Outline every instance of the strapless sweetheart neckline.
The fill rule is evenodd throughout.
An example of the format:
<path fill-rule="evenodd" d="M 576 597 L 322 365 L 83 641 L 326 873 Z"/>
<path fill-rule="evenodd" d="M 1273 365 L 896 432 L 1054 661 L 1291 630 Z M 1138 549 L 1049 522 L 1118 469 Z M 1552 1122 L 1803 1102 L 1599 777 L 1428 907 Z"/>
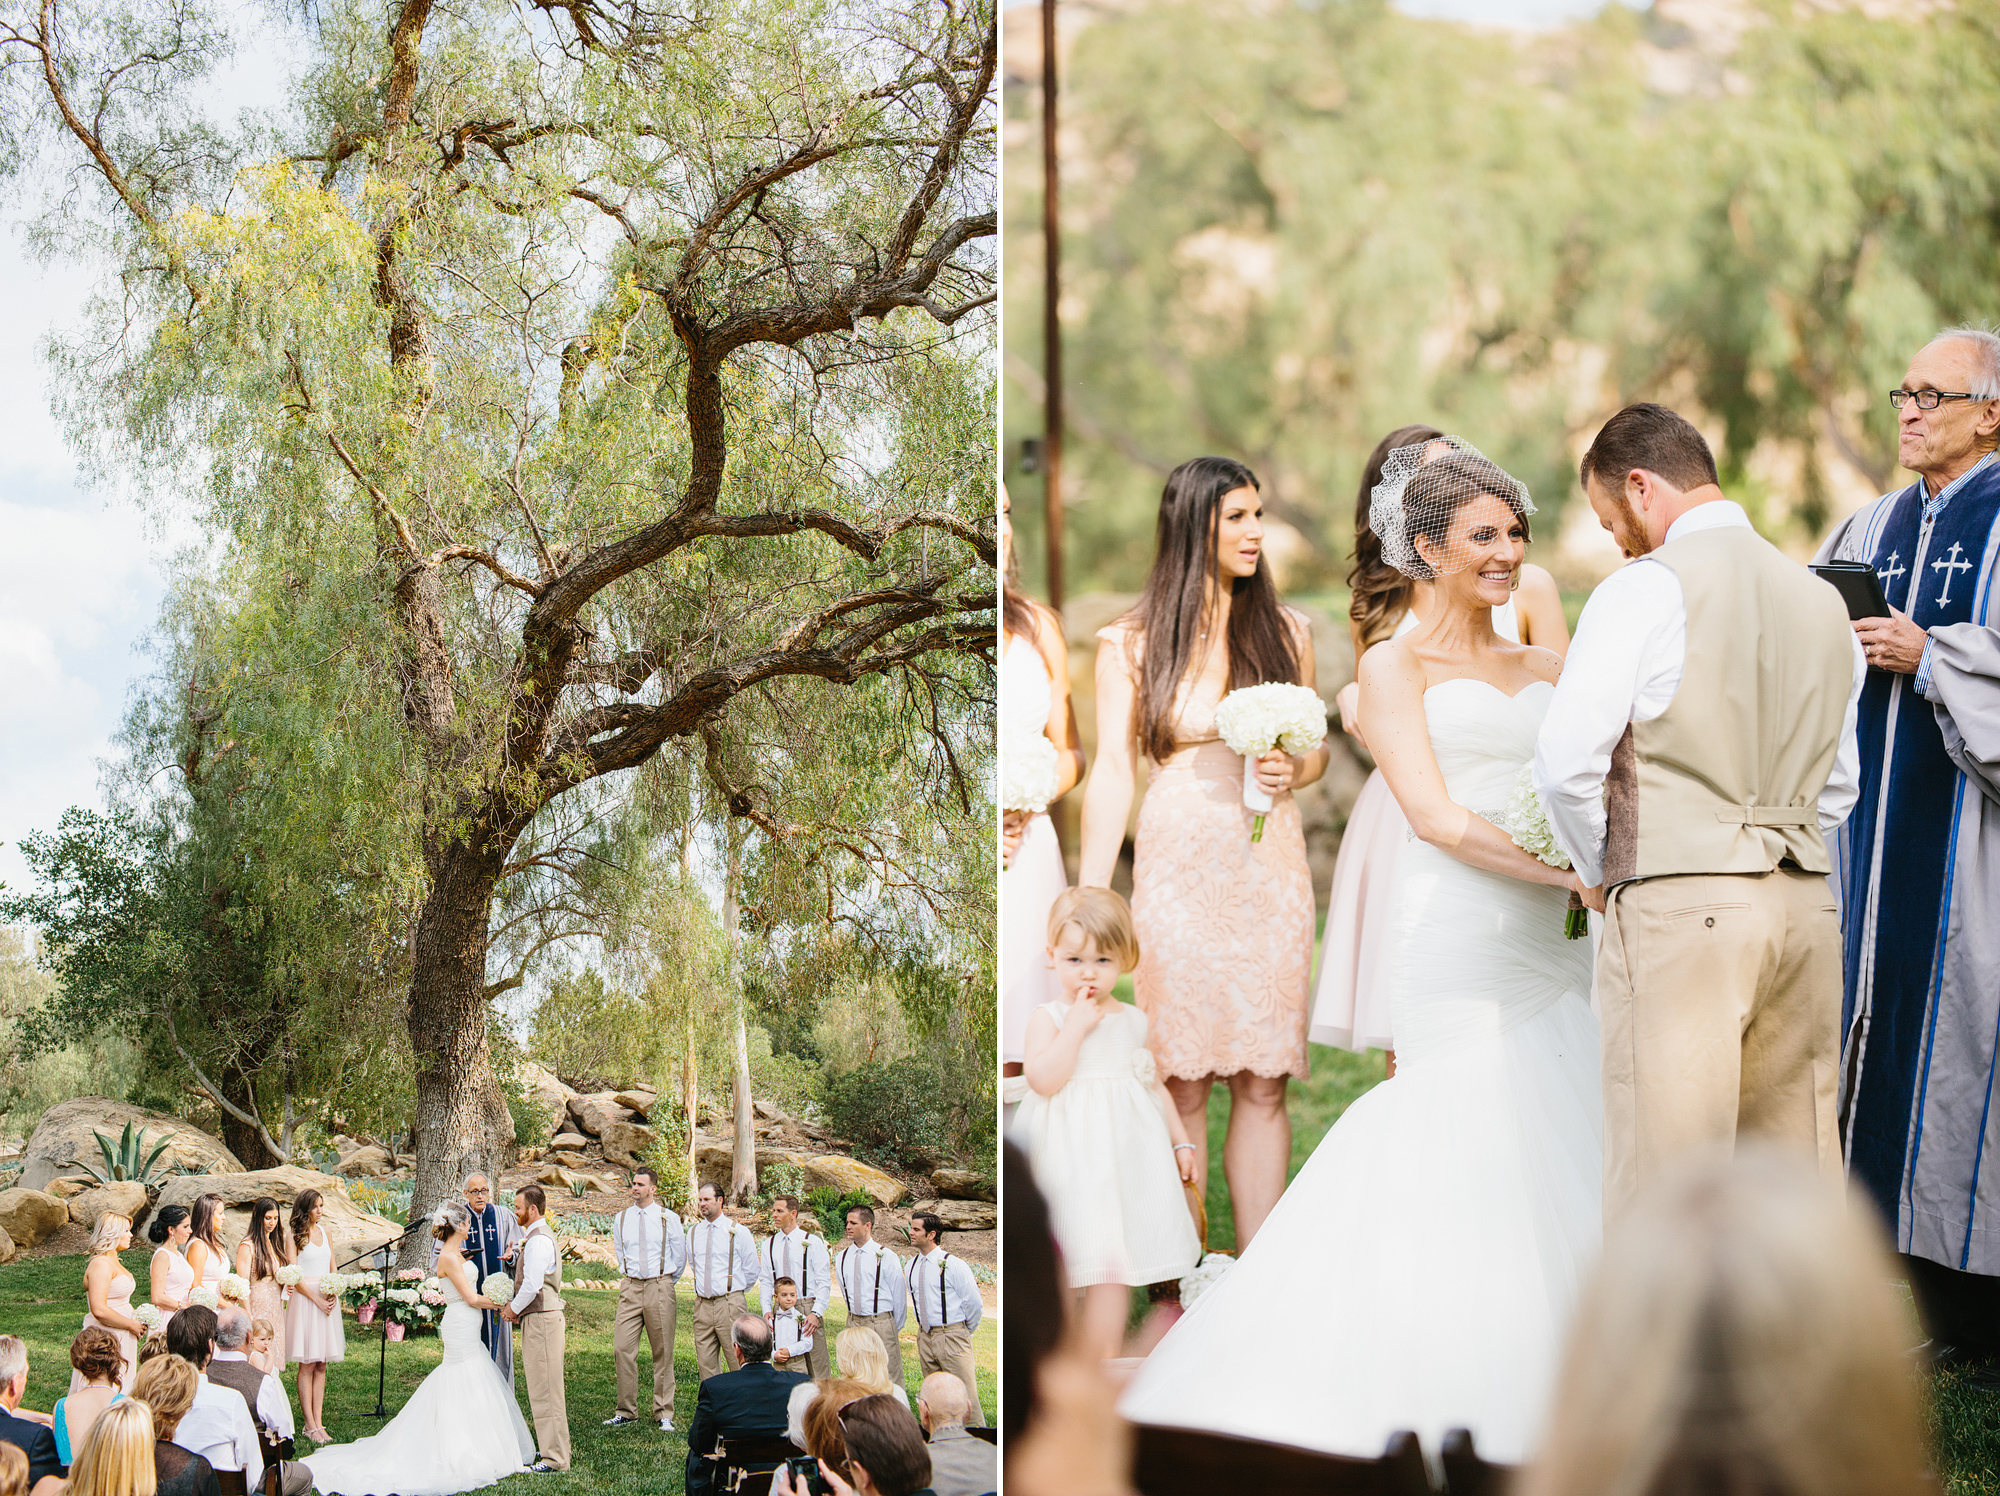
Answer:
<path fill-rule="evenodd" d="M 1545 686 L 1553 690 L 1556 683 L 1537 679 L 1515 693 L 1509 694 L 1493 683 L 1482 678 L 1469 676 L 1451 678 L 1426 688 L 1423 694 L 1427 696 L 1432 692 L 1449 685 L 1465 683 L 1485 686 L 1509 701 L 1515 701 L 1537 686 Z"/>

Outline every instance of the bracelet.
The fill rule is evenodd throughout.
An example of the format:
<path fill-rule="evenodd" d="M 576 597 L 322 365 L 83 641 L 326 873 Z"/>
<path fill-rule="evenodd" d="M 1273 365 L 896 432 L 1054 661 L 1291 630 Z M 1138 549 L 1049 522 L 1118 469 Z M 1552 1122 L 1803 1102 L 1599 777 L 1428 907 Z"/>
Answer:
<path fill-rule="evenodd" d="M 1191 1143 L 1182 1143 L 1174 1145 L 1174 1151 L 1179 1151 L 1184 1148 L 1190 1151 L 1195 1151 L 1195 1146 Z"/>

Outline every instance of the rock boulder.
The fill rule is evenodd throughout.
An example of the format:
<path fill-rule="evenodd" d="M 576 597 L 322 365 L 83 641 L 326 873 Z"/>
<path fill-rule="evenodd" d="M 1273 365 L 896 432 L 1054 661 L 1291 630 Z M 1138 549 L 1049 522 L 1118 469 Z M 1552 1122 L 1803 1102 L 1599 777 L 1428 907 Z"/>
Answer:
<path fill-rule="evenodd" d="M 553 1149 L 562 1150 L 581 1151 L 587 1148 L 590 1140 L 582 1133 L 572 1130 L 558 1132 L 552 1139 L 548 1147 Z"/>
<path fill-rule="evenodd" d="M 833 1155 L 809 1155 L 803 1157 L 801 1164 L 808 1188 L 833 1187 L 845 1193 L 857 1189 L 865 1191 L 877 1208 L 896 1205 L 909 1194 L 900 1182 L 882 1171 L 848 1157 Z"/>
<path fill-rule="evenodd" d="M 59 1178 L 50 1182 L 44 1192 L 59 1199 L 68 1200 L 83 1193 L 92 1187 L 92 1180 L 88 1175 Z"/>
<path fill-rule="evenodd" d="M 323 1219 L 337 1264 L 402 1236 L 403 1228 L 390 1219 L 361 1209 L 348 1195 L 346 1183 L 338 1177 L 295 1166 L 282 1166 L 265 1170 L 178 1177 L 168 1180 L 159 1192 L 156 1208 L 175 1203 L 190 1208 L 202 1193 L 219 1194 L 225 1207 L 219 1229 L 226 1252 L 231 1253 L 247 1232 L 250 1206 L 261 1196 L 269 1196 L 287 1209 L 302 1191 L 315 1188 L 322 1196 L 325 1208 Z"/>
<path fill-rule="evenodd" d="M 559 1239 L 562 1256 L 568 1260 L 600 1266 L 616 1270 L 619 1265 L 615 1254 L 609 1245 L 589 1238 L 574 1236 L 564 1236 Z"/>
<path fill-rule="evenodd" d="M 994 1204 L 978 1201 L 942 1199 L 913 1206 L 912 1213 L 927 1212 L 937 1215 L 946 1228 L 958 1231 L 989 1231 L 997 1229 L 997 1209 Z"/>
<path fill-rule="evenodd" d="M 638 1168 L 643 1161 L 643 1154 L 654 1145 L 657 1136 L 651 1128 L 637 1123 L 611 1123 L 599 1134 L 599 1141 L 605 1162 L 628 1170 Z"/>
<path fill-rule="evenodd" d="M 377 1145 L 365 1145 L 357 1148 L 341 1157 L 335 1171 L 341 1178 L 376 1178 L 386 1176 L 394 1171 L 395 1166 L 387 1150 Z"/>
<path fill-rule="evenodd" d="M 994 1186 L 982 1176 L 974 1171 L 941 1166 L 930 1174 L 930 1184 L 942 1198 L 992 1202 L 995 1198 Z"/>
<path fill-rule="evenodd" d="M 592 1137 L 601 1136 L 603 1129 L 610 1124 L 640 1120 L 639 1114 L 619 1101 L 615 1092 L 601 1092 L 572 1097 L 568 1104 L 568 1113 L 579 1130 Z"/>
<path fill-rule="evenodd" d="M 69 1221 L 68 1206 L 63 1200 L 37 1189 L 15 1187 L 0 1192 L 0 1229 L 22 1249 L 31 1248 L 61 1230 Z"/>
<path fill-rule="evenodd" d="M 644 1122 L 647 1116 L 658 1104 L 658 1094 L 649 1088 L 636 1087 L 616 1092 L 613 1097 L 614 1101 L 638 1114 L 638 1120 Z"/>
<path fill-rule="evenodd" d="M 101 1154 L 92 1132 L 102 1131 L 116 1144 L 127 1121 L 148 1132 L 148 1148 L 164 1134 L 173 1134 L 157 1165 L 162 1172 L 178 1168 L 234 1173 L 243 1171 L 243 1164 L 219 1139 L 178 1119 L 104 1097 L 81 1097 L 55 1106 L 44 1113 L 27 1145 L 20 1185 L 25 1188 L 43 1190 L 58 1177 L 78 1173 L 71 1161 L 78 1158 L 101 1165 Z"/>
<path fill-rule="evenodd" d="M 20 1256 L 20 1249 L 4 1229 L 0 1229 L 0 1266 L 12 1262 Z"/>
<path fill-rule="evenodd" d="M 130 1180 L 101 1186 L 86 1191 L 70 1199 L 67 1207 L 70 1220 L 87 1229 L 94 1228 L 100 1216 L 108 1212 L 123 1216 L 137 1224 L 148 1215 L 148 1197 L 146 1187 Z"/>
<path fill-rule="evenodd" d="M 569 1101 L 576 1093 L 559 1078 L 553 1070 L 532 1062 L 523 1062 L 518 1073 L 518 1078 L 524 1093 L 543 1109 L 551 1125 L 560 1123 L 567 1109 Z"/>

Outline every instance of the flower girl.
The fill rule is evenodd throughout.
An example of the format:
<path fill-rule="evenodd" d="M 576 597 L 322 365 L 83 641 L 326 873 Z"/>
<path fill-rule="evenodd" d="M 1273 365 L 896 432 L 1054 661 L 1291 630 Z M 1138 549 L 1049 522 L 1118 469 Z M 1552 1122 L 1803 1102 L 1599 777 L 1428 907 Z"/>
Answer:
<path fill-rule="evenodd" d="M 1118 976 L 1136 966 L 1139 954 L 1129 909 L 1122 897 L 1103 887 L 1079 887 L 1060 894 L 1050 910 L 1047 953 L 1061 997 L 1038 1007 L 1028 1021 L 1025 1070 L 1029 1091 L 1016 1116 L 1015 1129 L 1047 1199 L 1069 1284 L 1083 1290 L 1082 1332 L 1088 1348 L 1107 1358 L 1121 1353 L 1130 1287 L 1179 1278 L 1196 1265 L 1200 1246 L 1181 1186 L 1193 1177 L 1193 1148 L 1146 1046 L 1147 1016 L 1111 995 Z"/>

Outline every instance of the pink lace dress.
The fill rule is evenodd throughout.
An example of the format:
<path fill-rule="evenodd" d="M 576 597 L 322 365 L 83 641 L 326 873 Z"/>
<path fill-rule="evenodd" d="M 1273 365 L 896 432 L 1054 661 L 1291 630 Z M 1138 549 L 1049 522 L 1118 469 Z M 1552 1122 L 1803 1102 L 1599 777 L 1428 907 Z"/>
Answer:
<path fill-rule="evenodd" d="M 1150 1018 L 1149 1043 L 1164 1077 L 1198 1078 L 1247 1072 L 1265 1077 L 1305 1076 L 1309 989 L 1315 921 L 1314 899 L 1298 807 L 1290 792 L 1278 796 L 1259 842 L 1251 842 L 1254 813 L 1242 804 L 1243 759 L 1218 739 L 1212 720 L 1223 693 L 1212 688 L 1197 695 L 1184 685 L 1173 756 L 1151 766 L 1135 837 L 1133 915 L 1142 955 L 1134 977 L 1137 1004 Z"/>
<path fill-rule="evenodd" d="M 264 1361 L 253 1355 L 250 1359 L 268 1374 L 280 1374 L 285 1364 L 285 1333 L 287 1320 L 282 1288 L 273 1277 L 266 1276 L 251 1279 L 247 1308 L 253 1319 L 267 1322 L 272 1326 L 273 1334 L 269 1356 Z M 255 1261 L 254 1255 L 250 1264 L 254 1273 Z"/>

